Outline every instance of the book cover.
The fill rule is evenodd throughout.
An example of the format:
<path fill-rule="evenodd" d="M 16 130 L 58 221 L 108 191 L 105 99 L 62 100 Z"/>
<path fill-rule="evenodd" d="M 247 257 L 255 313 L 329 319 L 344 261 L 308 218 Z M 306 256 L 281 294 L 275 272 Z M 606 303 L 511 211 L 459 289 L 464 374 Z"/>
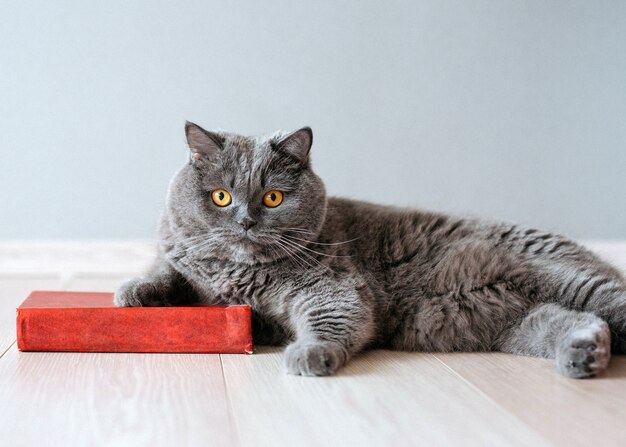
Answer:
<path fill-rule="evenodd" d="M 116 307 L 113 302 L 113 293 L 50 291 L 33 291 L 17 309 L 17 343 L 20 351 L 108 352 L 147 353 L 252 353 L 251 307 L 247 306 L 216 306 L 198 305 L 163 307 Z"/>

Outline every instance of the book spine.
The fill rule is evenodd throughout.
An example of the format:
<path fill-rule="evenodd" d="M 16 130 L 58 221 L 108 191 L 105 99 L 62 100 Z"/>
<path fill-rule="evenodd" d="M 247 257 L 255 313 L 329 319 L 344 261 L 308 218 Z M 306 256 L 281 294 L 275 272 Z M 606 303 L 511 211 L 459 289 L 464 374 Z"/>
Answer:
<path fill-rule="evenodd" d="M 217 353 L 252 353 L 251 312 L 250 307 L 234 306 L 223 308 L 115 308 L 110 309 L 94 308 L 22 308 L 17 310 L 17 348 L 22 351 L 110 352 Z"/>
<path fill-rule="evenodd" d="M 16 311 L 17 315 L 16 320 L 16 337 L 18 350 L 22 351 L 26 351 L 30 350 L 29 345 L 27 323 L 26 321 L 27 317 L 24 310 L 18 308 Z"/>

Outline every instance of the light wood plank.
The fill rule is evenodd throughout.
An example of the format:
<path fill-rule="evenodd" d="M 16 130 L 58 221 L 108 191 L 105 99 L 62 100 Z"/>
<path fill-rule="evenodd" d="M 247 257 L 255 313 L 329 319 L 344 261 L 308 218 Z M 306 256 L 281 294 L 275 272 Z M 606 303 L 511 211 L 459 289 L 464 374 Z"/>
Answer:
<path fill-rule="evenodd" d="M 624 423 L 626 395 L 626 356 L 615 357 L 606 373 L 596 378 L 582 380 L 568 379 L 558 374 L 552 360 L 531 358 L 499 353 L 476 353 L 472 354 L 439 354 L 435 356 L 461 377 L 510 413 L 557 445 L 580 446 L 598 445 L 609 446 L 623 446 L 626 442 L 626 427 Z"/>
<path fill-rule="evenodd" d="M 16 309 L 32 290 L 36 290 L 59 289 L 61 281 L 53 277 L 49 278 L 35 278 L 10 279 L 8 278 L 0 279 L 0 359 L 2 355 L 16 339 Z"/>
<path fill-rule="evenodd" d="M 113 445 L 117 446 L 232 445 L 232 434 L 219 355 L 167 354 L 144 354 L 41 353 L 18 352 L 14 345 L 0 363 L 0 430 L 3 445 L 10 446 L 88 446 Z"/>
<path fill-rule="evenodd" d="M 282 364 L 282 351 L 275 348 L 261 348 L 252 356 L 222 356 L 229 399 L 240 445 L 245 446 L 309 446 L 330 445 L 353 446 L 434 445 L 547 445 L 542 438 L 462 380 L 430 354 L 375 351 L 366 353 L 356 358 L 336 376 L 323 378 L 298 377 L 285 374 Z"/>

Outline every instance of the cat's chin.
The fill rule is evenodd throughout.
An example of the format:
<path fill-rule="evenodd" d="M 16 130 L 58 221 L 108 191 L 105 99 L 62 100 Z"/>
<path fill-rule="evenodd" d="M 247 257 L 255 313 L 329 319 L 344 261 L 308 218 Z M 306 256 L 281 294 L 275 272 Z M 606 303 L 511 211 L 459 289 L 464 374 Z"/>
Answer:
<path fill-rule="evenodd" d="M 236 248 L 232 252 L 230 259 L 232 261 L 251 265 L 271 262 L 276 260 L 275 255 L 271 254 L 261 245 L 248 241 L 248 243 L 238 243 Z"/>

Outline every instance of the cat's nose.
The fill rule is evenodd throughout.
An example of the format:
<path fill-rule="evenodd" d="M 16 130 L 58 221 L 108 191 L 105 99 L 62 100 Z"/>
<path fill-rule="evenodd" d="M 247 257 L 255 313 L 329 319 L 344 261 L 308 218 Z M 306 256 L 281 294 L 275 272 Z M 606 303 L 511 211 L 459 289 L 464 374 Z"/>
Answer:
<path fill-rule="evenodd" d="M 253 226 L 257 224 L 257 221 L 247 217 L 244 217 L 239 223 L 246 231 Z"/>

